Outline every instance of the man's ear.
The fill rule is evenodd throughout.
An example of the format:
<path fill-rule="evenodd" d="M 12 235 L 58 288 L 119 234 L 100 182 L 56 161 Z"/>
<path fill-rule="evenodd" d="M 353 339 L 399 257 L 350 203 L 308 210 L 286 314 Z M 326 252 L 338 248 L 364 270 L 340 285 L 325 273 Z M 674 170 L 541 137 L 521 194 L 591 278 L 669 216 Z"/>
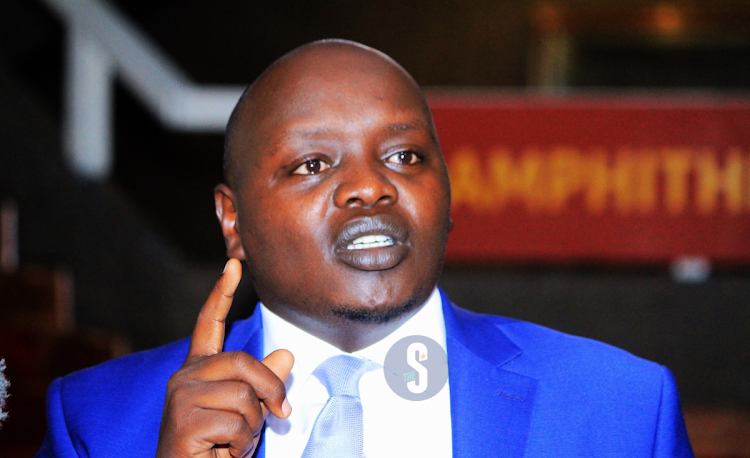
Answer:
<path fill-rule="evenodd" d="M 216 214 L 222 229 L 228 257 L 241 260 L 245 260 L 246 258 L 238 230 L 237 213 L 235 205 L 235 198 L 234 194 L 230 188 L 224 184 L 220 184 L 215 187 L 214 193 Z"/>

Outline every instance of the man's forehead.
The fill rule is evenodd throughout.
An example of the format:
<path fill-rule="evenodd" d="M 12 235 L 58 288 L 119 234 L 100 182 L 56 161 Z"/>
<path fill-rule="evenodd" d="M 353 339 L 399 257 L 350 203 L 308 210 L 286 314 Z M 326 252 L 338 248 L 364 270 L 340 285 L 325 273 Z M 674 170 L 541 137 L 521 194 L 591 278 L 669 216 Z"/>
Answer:
<path fill-rule="evenodd" d="M 292 125 L 280 130 L 279 134 L 284 137 L 289 138 L 307 138 L 324 137 L 334 135 L 340 132 L 340 129 L 328 126 L 317 126 Z M 405 132 L 412 131 L 429 130 L 429 126 L 426 120 L 420 119 L 405 123 L 393 123 L 383 126 L 382 130 L 388 132 Z"/>
<path fill-rule="evenodd" d="M 398 132 L 414 130 L 431 130 L 429 111 L 419 90 L 399 75 L 392 73 L 379 76 L 367 75 L 346 70 L 333 78 L 300 78 L 285 87 L 281 86 L 247 101 L 241 121 L 241 130 L 252 131 L 255 136 L 280 138 L 323 136 L 345 131 L 351 125 L 362 126 L 356 122 L 365 119 L 374 124 L 377 129 Z"/>
<path fill-rule="evenodd" d="M 327 112 L 329 122 L 333 113 L 344 119 L 367 112 L 375 118 L 380 117 L 377 128 L 390 132 L 425 131 L 435 138 L 430 114 L 419 87 L 405 70 L 387 56 L 373 49 L 352 42 L 326 41 L 303 46 L 283 57 L 269 67 L 248 90 L 239 103 L 228 131 L 228 142 L 235 145 L 239 142 L 245 146 L 245 155 L 263 144 L 274 143 L 284 139 L 326 137 L 342 126 L 329 126 L 317 112 L 324 105 L 330 108 L 333 100 L 338 100 L 338 106 Z"/>

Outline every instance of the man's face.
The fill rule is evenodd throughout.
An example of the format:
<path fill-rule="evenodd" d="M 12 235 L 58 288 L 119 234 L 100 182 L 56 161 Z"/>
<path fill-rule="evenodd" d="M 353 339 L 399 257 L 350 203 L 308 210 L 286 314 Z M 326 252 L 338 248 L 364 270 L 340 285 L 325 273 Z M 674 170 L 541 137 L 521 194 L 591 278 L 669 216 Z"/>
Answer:
<path fill-rule="evenodd" d="M 242 131 L 244 123 L 253 123 L 252 134 L 240 133 L 232 146 L 245 156 L 233 199 L 237 214 L 237 232 L 259 296 L 272 311 L 303 327 L 308 323 L 335 325 L 347 320 L 370 322 L 385 321 L 424 302 L 437 282 L 442 266 L 449 223 L 450 190 L 445 164 L 419 93 L 399 71 L 375 60 L 327 58 L 324 71 L 291 70 L 267 91 L 276 95 L 264 99 L 251 115 L 241 117 L 237 128 Z"/>

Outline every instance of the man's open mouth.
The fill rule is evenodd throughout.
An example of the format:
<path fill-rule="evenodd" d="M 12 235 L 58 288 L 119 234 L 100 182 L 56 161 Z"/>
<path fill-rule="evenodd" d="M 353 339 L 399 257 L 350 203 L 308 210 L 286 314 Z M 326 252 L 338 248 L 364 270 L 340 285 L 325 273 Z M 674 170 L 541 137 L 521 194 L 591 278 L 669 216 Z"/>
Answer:
<path fill-rule="evenodd" d="M 395 267 L 408 255 L 410 248 L 407 229 L 403 223 L 395 217 L 388 215 L 375 215 L 371 216 L 356 218 L 346 223 L 338 233 L 334 244 L 337 257 L 346 264 L 356 269 L 366 271 L 386 270 Z"/>

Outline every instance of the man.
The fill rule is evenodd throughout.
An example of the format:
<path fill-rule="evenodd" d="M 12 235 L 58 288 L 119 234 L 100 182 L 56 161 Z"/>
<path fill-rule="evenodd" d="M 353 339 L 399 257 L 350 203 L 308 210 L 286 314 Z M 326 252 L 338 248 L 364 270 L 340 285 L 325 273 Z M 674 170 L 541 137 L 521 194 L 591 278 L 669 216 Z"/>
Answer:
<path fill-rule="evenodd" d="M 55 381 L 48 396 L 49 431 L 39 456 L 293 456 L 315 456 L 316 447 L 353 446 L 358 452 L 338 456 L 691 456 L 672 376 L 666 369 L 605 345 L 505 318 L 476 315 L 453 306 L 436 288 L 451 227 L 449 179 L 428 108 L 416 83 L 399 65 L 380 52 L 349 41 L 322 41 L 303 46 L 271 65 L 243 95 L 228 124 L 225 163 L 227 183 L 215 189 L 216 208 L 230 260 L 201 312 L 192 339 L 134 355 Z M 379 368 L 384 366 L 389 348 L 413 333 L 428 337 L 447 349 L 448 379 L 446 386 L 425 401 L 405 401 L 389 389 Z M 319 436 L 329 404 L 334 397 L 331 376 L 320 370 L 343 353 L 369 367 L 358 373 L 352 402 L 360 412 Z M 262 302 L 252 317 L 233 326 L 224 342 L 224 321 L 242 270 L 236 259 L 247 261 L 249 275 Z"/>

